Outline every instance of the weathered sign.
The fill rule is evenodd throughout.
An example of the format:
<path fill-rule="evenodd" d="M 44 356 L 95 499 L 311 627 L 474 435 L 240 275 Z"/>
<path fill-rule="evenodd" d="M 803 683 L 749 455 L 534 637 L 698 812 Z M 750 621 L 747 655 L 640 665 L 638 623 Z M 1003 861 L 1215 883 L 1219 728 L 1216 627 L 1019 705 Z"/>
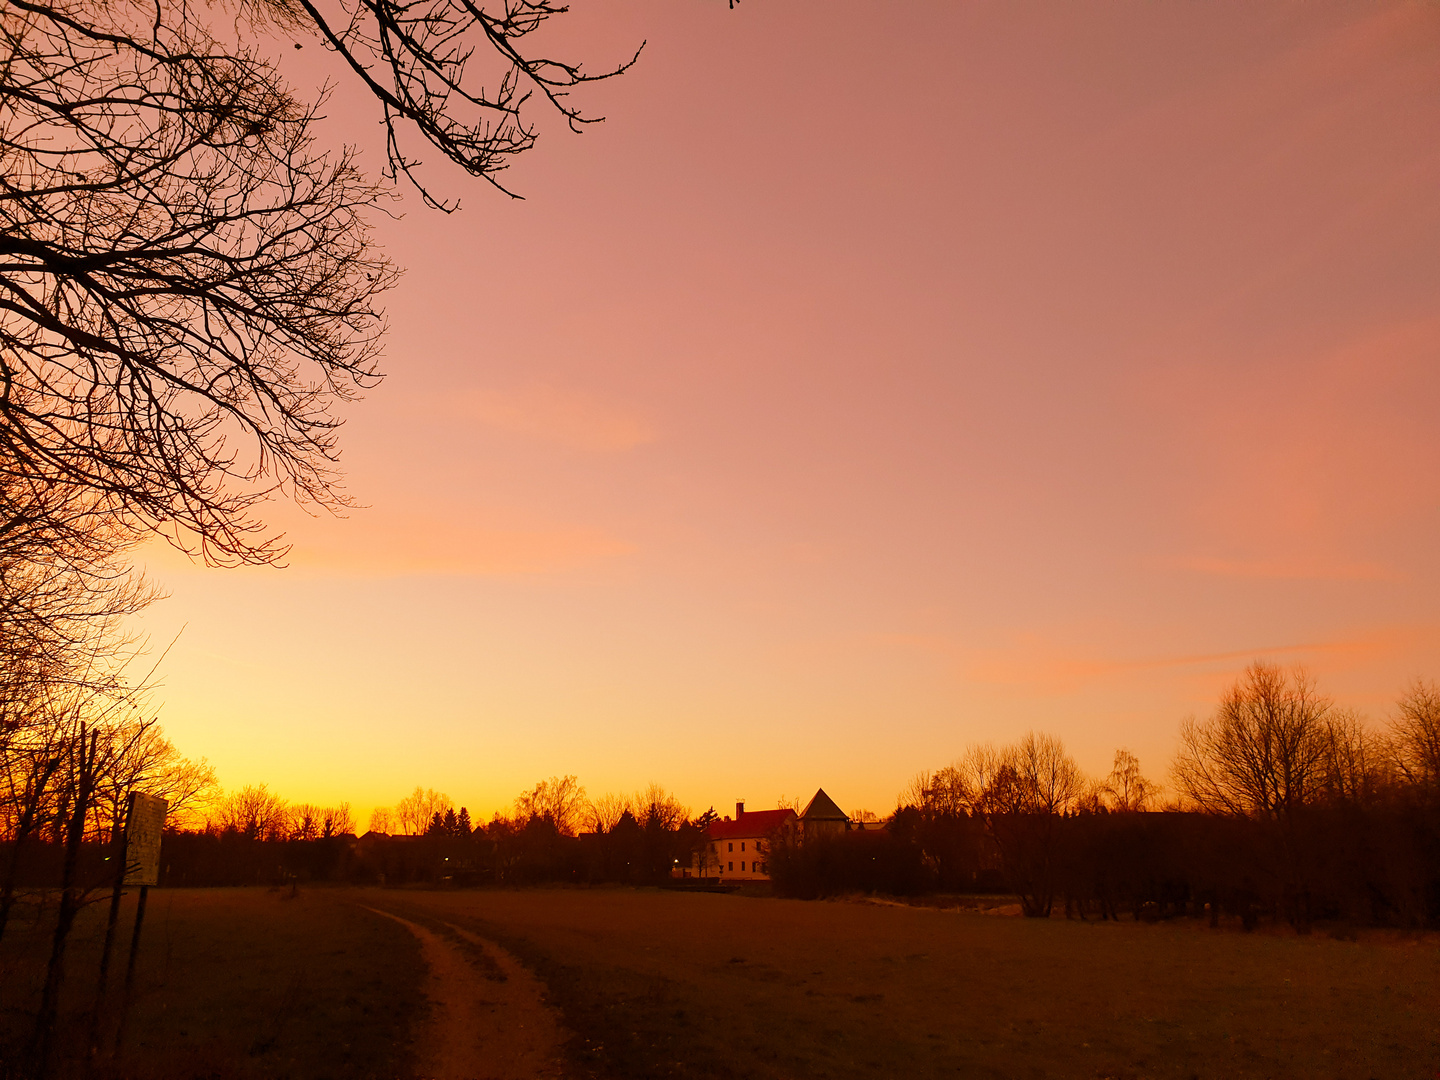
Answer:
<path fill-rule="evenodd" d="M 127 806 L 125 847 L 126 855 L 126 873 L 124 879 L 126 885 L 152 886 L 158 884 L 160 846 L 167 806 L 166 800 L 139 792 L 130 792 Z"/>

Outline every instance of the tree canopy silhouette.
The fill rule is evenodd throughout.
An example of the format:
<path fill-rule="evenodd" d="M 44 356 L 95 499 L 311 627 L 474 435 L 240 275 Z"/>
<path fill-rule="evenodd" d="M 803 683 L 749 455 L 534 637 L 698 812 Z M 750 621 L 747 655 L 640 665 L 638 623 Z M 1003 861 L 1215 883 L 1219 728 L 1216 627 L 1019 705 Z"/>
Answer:
<path fill-rule="evenodd" d="M 337 480 L 339 407 L 375 383 L 383 320 L 377 298 L 395 282 L 395 270 L 372 243 L 367 220 L 393 181 L 406 177 L 431 205 L 441 205 L 418 176 L 414 146 L 429 144 L 471 174 L 500 187 L 498 174 L 537 139 L 531 103 L 546 103 L 574 128 L 589 121 L 565 97 L 577 84 L 619 73 L 634 60 L 592 77 L 573 64 L 528 52 L 526 37 L 564 9 L 545 0 L 507 0 L 494 12 L 470 0 L 334 0 L 240 0 L 232 4 L 0 0 L 0 473 L 88 493 L 94 513 L 139 530 L 157 530 L 183 548 L 217 563 L 274 562 L 285 550 L 255 516 L 256 506 L 276 492 L 335 510 L 347 504 Z M 361 173 L 353 149 L 324 149 L 314 131 L 321 102 L 296 95 L 258 43 L 310 31 L 338 53 L 380 110 L 387 133 L 388 168 L 378 180 Z M 0 542 L 20 524 L 12 511 L 0 523 Z"/>

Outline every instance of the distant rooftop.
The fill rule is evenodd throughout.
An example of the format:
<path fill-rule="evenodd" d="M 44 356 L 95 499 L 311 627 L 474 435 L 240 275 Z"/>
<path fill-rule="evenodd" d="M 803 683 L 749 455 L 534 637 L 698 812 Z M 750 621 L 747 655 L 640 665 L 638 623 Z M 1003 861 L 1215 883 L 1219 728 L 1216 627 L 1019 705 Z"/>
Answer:
<path fill-rule="evenodd" d="M 792 809 L 782 809 L 742 812 L 733 819 L 727 818 L 712 822 L 707 831 L 711 839 L 731 839 L 743 837 L 761 837 L 782 826 L 796 816 Z"/>
<path fill-rule="evenodd" d="M 820 788 L 799 816 L 805 821 L 849 821 L 848 817 L 826 793 Z"/>

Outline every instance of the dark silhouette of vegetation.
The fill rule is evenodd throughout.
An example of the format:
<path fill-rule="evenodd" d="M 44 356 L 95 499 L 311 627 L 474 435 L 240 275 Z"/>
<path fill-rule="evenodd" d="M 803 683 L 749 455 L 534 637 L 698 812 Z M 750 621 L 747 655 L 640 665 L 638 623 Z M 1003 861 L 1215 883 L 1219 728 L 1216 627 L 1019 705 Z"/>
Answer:
<path fill-rule="evenodd" d="M 575 129 L 589 122 L 566 96 L 577 85 L 621 73 L 630 63 L 591 75 L 575 64 L 529 52 L 529 36 L 565 9 L 546 0 L 510 0 L 496 13 L 459 0 L 418 6 L 374 0 L 247 0 L 224 6 L 126 1 L 8 0 L 0 7 L 0 153 L 5 160 L 0 219 L 0 465 L 22 481 L 73 492 L 102 530 L 157 530 L 183 548 L 218 563 L 275 562 L 285 550 L 253 513 L 275 491 L 334 510 L 348 505 L 338 486 L 337 408 L 379 380 L 376 358 L 384 325 L 377 298 L 395 282 L 395 271 L 371 242 L 367 222 L 398 177 L 408 178 L 432 206 L 441 205 L 418 179 L 414 146 L 429 145 L 471 174 L 500 187 L 497 174 L 538 138 L 532 111 L 543 103 Z M 361 173 L 353 148 L 325 151 L 316 140 L 320 99 L 304 99 L 285 83 L 271 54 L 295 38 L 319 42 L 345 60 L 357 92 L 374 99 L 387 130 L 388 169 L 378 182 Z"/>
<path fill-rule="evenodd" d="M 1438 694 L 1428 682 L 1411 685 L 1386 728 L 1373 728 L 1324 697 L 1305 674 L 1256 663 L 1224 694 L 1211 720 L 1185 723 L 1167 802 L 1130 752 L 1120 749 L 1105 778 L 1087 781 L 1057 738 L 1034 733 L 1007 747 L 974 746 L 953 763 L 914 778 L 883 825 L 808 837 L 791 830 L 768 838 L 768 871 L 776 892 L 805 898 L 857 891 L 897 894 L 1009 893 L 1027 916 L 1147 920 L 1183 915 L 1251 927 L 1265 917 L 1308 931 L 1318 919 L 1414 927 L 1440 925 L 1440 793 L 1431 756 Z M 714 810 L 694 815 L 658 784 L 640 793 L 589 798 L 574 775 L 544 779 L 517 796 L 512 811 L 478 824 L 445 794 L 420 786 L 394 810 L 378 809 L 360 836 L 347 806 L 290 805 L 262 785 L 239 789 L 211 804 L 205 826 L 166 834 L 161 882 L 186 886 L 336 881 L 461 886 L 563 883 L 664 885 L 701 865 Z M 6 822 L 7 891 L 59 888 L 69 820 L 64 790 L 46 778 L 68 767 L 68 742 L 60 754 L 12 755 Z M 107 728 L 101 746 L 133 730 L 134 753 L 100 752 L 100 762 L 150 761 L 153 781 L 181 802 L 208 779 L 208 768 L 181 759 L 152 725 Z M 99 794 L 115 781 L 98 778 L 77 865 L 99 880 L 113 815 Z"/>
<path fill-rule="evenodd" d="M 1027 917 L 1152 921 L 1187 918 L 1251 930 L 1266 919 L 1306 933 L 1327 922 L 1338 935 L 1358 925 L 1440 927 L 1440 800 L 1431 753 L 1438 694 L 1430 683 L 1413 683 L 1382 730 L 1335 706 L 1304 673 L 1256 663 L 1225 693 L 1210 720 L 1185 723 L 1166 802 L 1130 752 L 1119 750 L 1107 777 L 1088 782 L 1057 738 L 1034 733 L 1007 747 L 974 746 L 949 766 L 917 775 L 881 827 L 857 817 L 835 829 L 780 828 L 766 842 L 768 873 L 776 893 L 805 899 L 856 892 L 895 895 L 989 893 L 1015 897 Z M 664 886 L 700 863 L 715 811 L 693 814 L 662 787 L 590 799 L 574 775 L 545 779 L 517 795 L 511 811 L 480 824 L 441 792 L 421 787 L 373 820 L 408 824 L 358 835 L 348 805 L 290 804 L 261 784 L 208 800 L 204 823 L 167 831 L 162 848 L 161 885 L 285 885 L 331 882 L 460 887 L 546 884 Z M 179 757 L 151 721 L 109 720 L 95 708 L 75 713 L 37 753 L 9 751 L 4 811 L 5 916 L 17 910 L 53 942 L 50 984 L 27 1040 L 29 1063 L 43 1068 L 53 1034 L 53 1003 L 67 978 L 64 943 L 77 911 L 114 880 L 110 787 L 137 776 L 175 793 L 177 802 L 205 799 L 208 769 Z"/>
<path fill-rule="evenodd" d="M 666 884 L 677 866 L 687 866 L 702 847 L 713 810 L 692 819 L 688 810 L 657 784 L 634 796 L 603 796 L 598 805 L 620 804 L 619 816 L 604 827 L 581 831 L 584 824 L 597 824 L 597 811 L 574 776 L 546 779 L 517 797 L 513 816 L 497 815 L 488 823 L 472 825 L 468 807 L 455 808 L 449 797 L 432 789 L 416 788 L 426 805 L 440 806 L 420 831 L 354 835 L 348 807 L 290 806 L 262 785 L 244 788 L 220 801 L 205 828 L 167 833 L 161 883 L 172 885 L 232 885 L 319 881 L 467 886 L 487 884 L 598 883 Z M 386 811 L 376 815 L 382 822 L 399 816 Z"/>
<path fill-rule="evenodd" d="M 777 890 L 798 897 L 861 890 L 895 893 L 1004 891 L 1016 894 L 1025 915 L 1146 920 L 1186 915 L 1219 924 L 1232 917 L 1248 930 L 1267 917 L 1308 932 L 1316 920 L 1413 927 L 1440 925 L 1440 762 L 1440 690 L 1418 681 L 1403 694 L 1388 730 L 1373 729 L 1320 693 L 1307 674 L 1257 662 L 1224 694 L 1212 719 L 1184 722 L 1173 772 L 1174 796 L 1163 808 L 1132 754 L 1120 749 L 1109 777 L 1087 784 L 1057 739 L 1031 734 L 1012 747 L 974 747 L 953 764 L 917 776 L 901 795 L 881 845 L 869 832 L 852 831 L 821 845 L 772 844 L 771 869 Z"/>

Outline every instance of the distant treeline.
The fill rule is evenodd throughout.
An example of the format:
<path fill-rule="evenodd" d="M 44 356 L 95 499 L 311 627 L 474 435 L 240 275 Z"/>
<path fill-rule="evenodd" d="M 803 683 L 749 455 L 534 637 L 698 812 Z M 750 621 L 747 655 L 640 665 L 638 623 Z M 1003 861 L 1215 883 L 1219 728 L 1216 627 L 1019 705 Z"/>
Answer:
<path fill-rule="evenodd" d="M 1185 721 L 1166 799 L 1123 749 L 1105 779 L 1086 779 L 1058 739 L 1034 733 L 1007 747 L 974 746 L 954 763 L 914 777 L 882 829 L 815 832 L 786 828 L 769 837 L 768 868 L 777 894 L 811 898 L 855 891 L 897 894 L 998 892 L 1016 894 L 1026 915 L 1152 919 L 1186 915 L 1253 926 L 1260 917 L 1285 920 L 1302 930 L 1327 919 L 1398 926 L 1440 926 L 1440 689 L 1419 681 L 1399 700 L 1397 713 L 1383 729 L 1337 707 L 1301 672 L 1256 663 L 1224 696 L 1211 719 Z M 440 792 L 420 787 L 392 808 L 378 808 L 360 836 L 347 806 L 290 805 L 260 784 L 209 801 L 204 818 L 195 807 L 213 778 L 184 760 L 147 723 L 116 735 L 113 778 L 94 781 L 92 798 L 73 882 L 83 890 L 103 886 L 123 783 L 140 773 L 163 781 L 190 811 L 191 828 L 167 832 L 162 849 L 162 884 L 195 886 L 320 881 L 387 884 L 660 884 L 701 865 L 714 810 L 695 816 L 658 784 L 636 795 L 589 798 L 574 776 L 551 777 L 516 798 L 512 813 L 478 824 Z M 0 819 L 0 931 L 17 890 L 53 888 L 63 872 L 62 841 L 69 830 L 68 772 L 59 767 L 38 777 L 13 769 Z"/>
<path fill-rule="evenodd" d="M 1211 720 L 1185 722 L 1173 773 L 1175 796 L 1163 808 L 1132 755 L 1120 750 L 1109 778 L 1088 782 L 1057 739 L 1033 734 L 1006 748 L 974 747 L 955 763 L 915 778 L 883 832 L 851 832 L 799 844 L 775 844 L 768 864 L 778 892 L 809 897 L 859 890 L 895 893 L 960 892 L 1001 888 L 1019 895 L 1024 914 L 1045 918 L 1057 910 L 1081 918 L 1237 917 L 1248 929 L 1262 916 L 1287 921 L 1302 931 L 1321 918 L 1400 926 L 1440 926 L 1440 689 L 1419 681 L 1404 695 L 1388 728 L 1376 730 L 1321 696 L 1305 673 L 1257 663 L 1226 693 Z"/>
<path fill-rule="evenodd" d="M 464 810 L 439 813 L 424 832 L 414 835 L 340 835 L 309 840 L 249 835 L 236 830 L 214 829 L 172 833 L 165 836 L 162 885 L 232 885 L 297 881 L 328 881 L 383 885 L 420 884 L 467 886 L 487 884 L 598 883 L 657 884 L 671 880 L 673 867 L 687 865 L 702 843 L 711 814 L 693 820 L 667 820 L 664 814 L 626 812 L 607 831 L 572 834 L 545 813 L 521 818 L 498 817 L 487 824 L 469 828 Z"/>
<path fill-rule="evenodd" d="M 1213 925 L 1229 915 L 1251 929 L 1259 918 L 1282 919 L 1305 931 L 1317 920 L 1340 920 L 1375 925 L 1440 927 L 1440 815 L 1434 806 L 1402 798 L 1384 805 L 1303 807 L 1280 819 L 1260 820 L 1176 810 L 1116 812 L 1083 808 L 1062 813 L 935 814 L 911 805 L 898 810 L 886 831 L 848 833 L 796 846 L 777 846 L 770 856 L 770 871 L 779 894 L 810 898 L 859 891 L 895 894 L 1001 892 L 1018 894 L 1024 914 L 1043 917 L 1061 911 L 1068 917 L 1153 919 L 1180 916 L 1209 919 Z"/>

